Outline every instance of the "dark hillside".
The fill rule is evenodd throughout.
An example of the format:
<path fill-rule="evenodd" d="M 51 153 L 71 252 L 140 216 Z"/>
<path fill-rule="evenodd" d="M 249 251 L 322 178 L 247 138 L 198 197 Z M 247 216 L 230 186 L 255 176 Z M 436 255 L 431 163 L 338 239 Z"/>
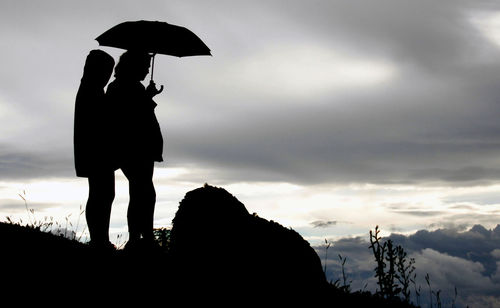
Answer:
<path fill-rule="evenodd" d="M 367 293 L 345 293 L 326 282 L 318 255 L 298 233 L 275 222 L 250 214 L 242 203 L 223 189 L 206 185 L 186 194 L 175 216 L 168 245 L 150 250 L 131 252 L 121 250 L 111 253 L 95 251 L 85 244 L 40 231 L 34 228 L 0 222 L 0 246 L 3 266 L 2 277 L 9 283 L 4 288 L 5 294 L 37 294 L 46 298 L 61 299 L 62 296 L 84 300 L 91 298 L 147 302 L 167 305 L 171 302 L 198 303 L 216 303 L 238 307 L 242 302 L 290 304 L 307 301 L 309 305 L 322 304 L 333 307 L 407 307 L 400 302 L 390 303 Z"/>

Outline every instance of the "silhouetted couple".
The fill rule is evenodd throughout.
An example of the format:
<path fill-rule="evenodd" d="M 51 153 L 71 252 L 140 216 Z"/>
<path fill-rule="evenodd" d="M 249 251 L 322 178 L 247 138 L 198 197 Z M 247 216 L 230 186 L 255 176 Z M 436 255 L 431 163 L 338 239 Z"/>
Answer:
<path fill-rule="evenodd" d="M 92 246 L 106 250 L 115 248 L 109 241 L 109 230 L 112 205 L 115 195 L 115 182 L 114 171 L 120 168 L 128 180 L 130 197 L 127 215 L 129 239 L 125 248 L 144 247 L 153 243 L 153 221 L 156 197 L 153 181 L 154 161 L 162 162 L 163 141 L 159 125 L 154 112 L 156 105 L 152 98 L 162 90 L 158 90 L 152 81 L 146 89 L 141 82 L 149 72 L 151 56 L 147 53 L 135 51 L 126 51 L 121 57 L 115 69 L 115 80 L 109 84 L 106 93 L 104 89 L 110 78 L 113 71 L 114 61 L 110 55 L 100 50 L 92 50 L 87 57 L 75 104 L 74 145 L 75 167 L 77 176 L 88 178 L 89 188 L 89 195 L 86 207 L 86 218 Z"/>

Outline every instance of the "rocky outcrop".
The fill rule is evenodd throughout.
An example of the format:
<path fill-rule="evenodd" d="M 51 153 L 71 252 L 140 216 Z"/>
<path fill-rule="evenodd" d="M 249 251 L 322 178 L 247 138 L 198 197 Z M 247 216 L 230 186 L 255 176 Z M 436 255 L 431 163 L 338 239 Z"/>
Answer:
<path fill-rule="evenodd" d="M 184 277 L 178 277 L 178 281 L 183 281 L 188 284 L 195 282 L 200 286 L 213 292 L 239 291 L 244 290 L 256 293 L 274 293 L 285 292 L 290 297 L 313 292 L 320 292 L 327 284 L 318 255 L 309 244 L 298 233 L 275 222 L 250 214 L 242 203 L 224 189 L 206 185 L 186 194 L 179 207 L 174 219 L 171 234 L 170 252 L 178 271 Z"/>

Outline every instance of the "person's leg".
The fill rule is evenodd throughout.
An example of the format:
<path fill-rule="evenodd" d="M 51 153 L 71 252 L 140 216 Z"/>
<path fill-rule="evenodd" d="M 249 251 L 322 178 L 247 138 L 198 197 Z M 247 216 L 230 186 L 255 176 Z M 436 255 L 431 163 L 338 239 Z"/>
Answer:
<path fill-rule="evenodd" d="M 156 199 L 156 194 L 153 183 L 153 179 L 154 161 L 148 161 L 146 162 L 137 162 L 126 164 L 121 168 L 129 182 L 129 192 L 130 198 L 127 216 L 129 231 L 129 241 L 133 242 L 138 240 L 142 237 L 148 240 L 153 240 L 153 227 L 154 211 Z"/>
<path fill-rule="evenodd" d="M 92 244 L 99 245 L 109 245 L 109 227 L 112 204 L 115 196 L 115 184 L 114 171 L 104 172 L 90 176 L 88 177 L 89 187 L 89 195 L 86 207 L 86 218 Z"/>

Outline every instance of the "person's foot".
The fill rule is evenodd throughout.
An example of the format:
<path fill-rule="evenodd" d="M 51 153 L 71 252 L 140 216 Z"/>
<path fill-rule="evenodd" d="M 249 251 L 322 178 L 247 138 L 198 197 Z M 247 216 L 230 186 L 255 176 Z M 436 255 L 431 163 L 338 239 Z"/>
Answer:
<path fill-rule="evenodd" d="M 116 251 L 117 249 L 115 245 L 108 241 L 98 241 L 100 242 L 94 241 L 90 241 L 89 244 L 90 247 L 97 252 L 102 253 L 108 253 L 110 254 Z"/>
<path fill-rule="evenodd" d="M 134 253 L 147 253 L 156 252 L 160 250 L 161 250 L 161 248 L 156 241 L 142 238 L 142 239 L 133 240 L 129 240 L 125 246 L 123 251 Z"/>
<path fill-rule="evenodd" d="M 123 250 L 126 252 L 132 252 L 134 253 L 139 251 L 142 250 L 141 240 L 139 239 L 130 239 L 125 245 Z"/>

